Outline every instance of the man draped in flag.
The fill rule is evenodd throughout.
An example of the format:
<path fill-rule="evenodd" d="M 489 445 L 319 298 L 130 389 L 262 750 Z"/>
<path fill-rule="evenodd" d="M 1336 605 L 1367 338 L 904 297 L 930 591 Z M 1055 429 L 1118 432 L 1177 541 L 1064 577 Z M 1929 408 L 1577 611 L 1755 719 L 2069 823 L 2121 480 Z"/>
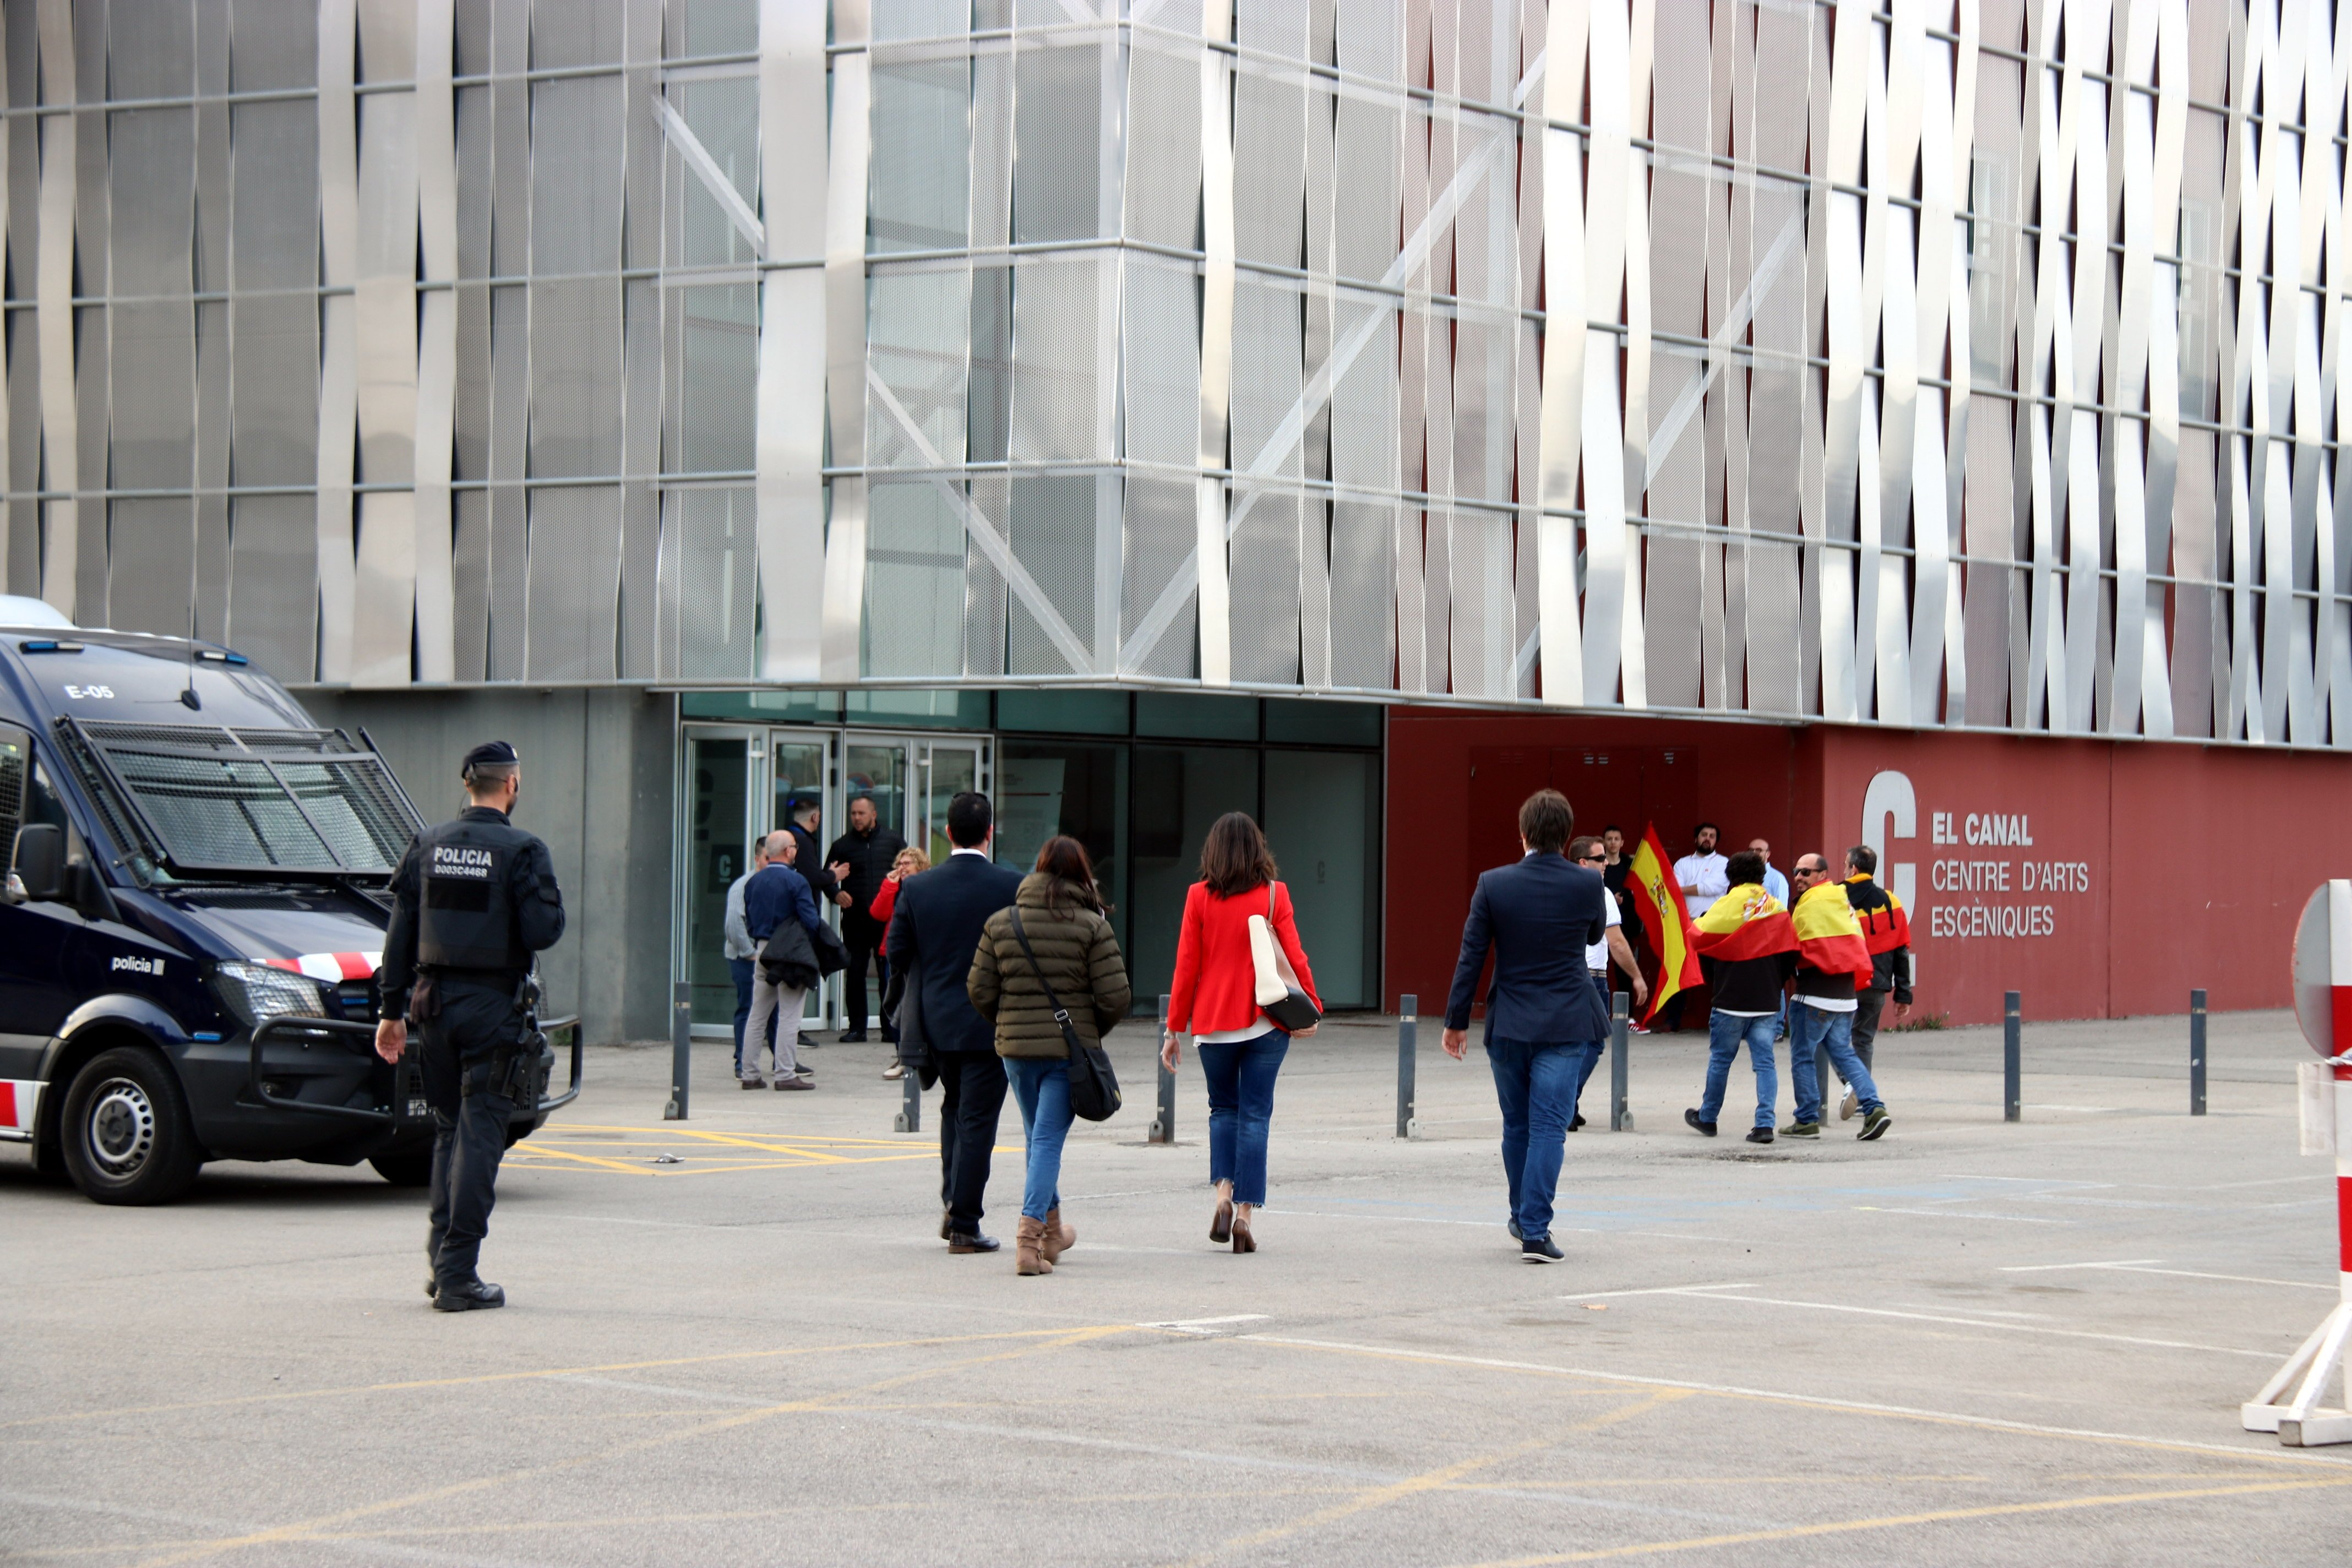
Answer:
<path fill-rule="evenodd" d="M 1676 994 L 1703 983 L 1686 898 L 1653 823 L 1646 826 L 1625 879 L 1625 887 L 1643 924 L 1652 935 L 1662 963 L 1643 1023 L 1655 1016 L 1660 1006 Z"/>
<path fill-rule="evenodd" d="M 1797 967 L 1799 942 L 1788 910 L 1762 886 L 1767 862 L 1759 853 L 1749 849 L 1729 857 L 1727 870 L 1730 889 L 1696 920 L 1695 944 L 1707 982 L 1713 988 L 1709 1058 L 1701 1106 L 1685 1111 L 1685 1123 L 1707 1137 L 1717 1135 L 1717 1119 L 1726 1096 L 1729 1070 L 1742 1043 L 1747 1045 L 1757 1087 L 1757 1104 L 1748 1142 L 1773 1142 L 1778 1083 L 1774 1052 L 1783 988 Z"/>
<path fill-rule="evenodd" d="M 1851 847 L 1846 854 L 1845 894 L 1861 925 L 1874 966 L 1871 979 L 1857 991 L 1852 1045 L 1864 1067 L 1874 1069 L 1874 1043 L 1890 992 L 1895 1005 L 1894 1018 L 1899 1024 L 1907 1015 L 1913 1002 L 1907 912 L 1897 896 L 1874 880 L 1879 856 L 1866 844 Z M 1858 1100 L 1850 1087 L 1839 1108 L 1840 1120 L 1851 1120 Z"/>
<path fill-rule="evenodd" d="M 1781 1136 L 1818 1138 L 1823 1105 L 1815 1065 L 1816 1051 L 1825 1048 L 1835 1070 L 1853 1089 L 1865 1121 L 1858 1138 L 1866 1141 L 1881 1138 L 1892 1123 L 1868 1069 L 1855 1054 L 1851 1042 L 1857 988 L 1867 985 L 1874 969 L 1861 922 L 1822 856 L 1814 851 L 1801 857 L 1790 876 L 1798 896 L 1790 918 L 1799 950 L 1790 1020 L 1792 1071 L 1797 1100 L 1794 1123 L 1781 1130 Z"/>

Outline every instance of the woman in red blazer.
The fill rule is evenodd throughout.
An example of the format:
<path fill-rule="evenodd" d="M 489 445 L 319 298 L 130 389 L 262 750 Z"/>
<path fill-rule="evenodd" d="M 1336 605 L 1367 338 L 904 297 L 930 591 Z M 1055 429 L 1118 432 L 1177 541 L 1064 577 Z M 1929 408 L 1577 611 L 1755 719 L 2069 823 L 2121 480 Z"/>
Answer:
<path fill-rule="evenodd" d="M 1220 817 L 1210 828 L 1202 852 L 1201 879 L 1188 891 L 1176 959 L 1161 1060 L 1172 1070 L 1181 1059 L 1180 1036 L 1192 1033 L 1207 1083 L 1212 1178 L 1219 1192 L 1210 1237 L 1240 1252 L 1255 1251 L 1251 1213 L 1265 1202 L 1269 1126 L 1275 1082 L 1291 1038 L 1257 1007 L 1248 921 L 1252 915 L 1265 916 L 1303 990 L 1321 1008 L 1306 953 L 1298 940 L 1292 903 L 1259 826 L 1248 815 L 1235 811 Z"/>

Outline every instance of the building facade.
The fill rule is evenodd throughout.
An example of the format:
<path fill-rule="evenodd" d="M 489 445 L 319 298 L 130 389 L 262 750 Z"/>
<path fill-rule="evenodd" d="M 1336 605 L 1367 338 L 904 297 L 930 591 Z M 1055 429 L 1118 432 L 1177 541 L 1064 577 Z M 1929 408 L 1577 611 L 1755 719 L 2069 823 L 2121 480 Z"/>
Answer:
<path fill-rule="evenodd" d="M 1150 942 L 1155 860 L 1181 871 L 1209 809 L 1356 801 L 1315 829 L 1318 865 L 1363 844 L 1327 943 L 1360 954 L 1363 1001 L 1427 987 L 1396 945 L 1452 905 L 1448 800 L 1478 809 L 1470 748 L 1737 755 L 1768 725 L 1787 753 L 1769 788 L 1743 767 L 1687 798 L 1695 811 L 1838 844 L 1870 802 L 1985 769 L 1970 815 L 2018 816 L 2041 771 L 2232 778 L 2245 809 L 2325 798 L 2352 742 L 2352 475 L 2339 478 L 2352 276 L 2344 244 L 2348 20 L 2300 0 L 5 0 L 5 584 L 83 621 L 232 642 L 336 721 L 370 724 L 427 800 L 476 727 L 534 742 L 533 807 L 603 913 L 563 978 L 608 1036 L 658 1033 L 669 978 L 706 981 L 700 910 L 784 798 L 883 789 L 915 837 L 949 778 L 1010 790 L 1108 857 Z M 2067 941 L 1951 901 L 1953 942 Z M 2262 893 L 2248 930 L 2282 933 L 2298 868 Z M 1680 774 L 1629 803 L 1679 837 Z M 2111 988 L 2065 1009 L 2147 1012 Z"/>

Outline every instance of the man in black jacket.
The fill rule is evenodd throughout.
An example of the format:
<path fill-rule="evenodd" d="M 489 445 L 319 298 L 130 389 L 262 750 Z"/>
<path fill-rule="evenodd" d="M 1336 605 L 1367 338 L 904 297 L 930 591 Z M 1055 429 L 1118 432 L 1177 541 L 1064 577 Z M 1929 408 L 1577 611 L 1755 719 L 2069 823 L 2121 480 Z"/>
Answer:
<path fill-rule="evenodd" d="M 953 797 L 947 815 L 947 831 L 954 850 L 939 867 L 902 881 L 887 935 L 887 962 L 920 978 L 919 1004 L 926 1042 L 937 1058 L 943 1096 L 940 1112 L 943 1219 L 940 1232 L 953 1254 L 995 1251 L 1001 1243 L 980 1231 L 982 1201 L 1008 1079 L 994 1048 L 994 1029 L 971 1005 L 966 982 L 987 917 L 1013 904 L 1022 875 L 992 863 L 992 809 L 986 796 L 967 791 Z"/>
<path fill-rule="evenodd" d="M 1874 1071 L 1874 1043 L 1890 992 L 1895 1004 L 1894 1019 L 1900 1024 L 1907 1016 L 1913 1003 L 1908 915 L 1899 899 L 1874 880 L 1878 859 L 1876 850 L 1865 844 L 1850 848 L 1846 856 L 1845 891 L 1861 924 L 1873 961 L 1873 975 L 1867 986 L 1857 991 L 1851 1045 L 1865 1067 Z M 1840 1106 L 1840 1120 L 1850 1120 L 1857 1109 L 1857 1097 L 1850 1087 Z"/>
<path fill-rule="evenodd" d="M 880 826 L 877 806 L 869 795 L 855 796 L 848 806 L 849 831 L 835 840 L 824 859 L 848 901 L 843 905 L 842 935 L 848 954 L 844 984 L 848 1026 L 839 1037 L 844 1044 L 866 1041 L 868 1010 L 866 974 L 869 959 L 878 957 L 877 982 L 887 989 L 888 975 L 887 953 L 882 952 L 886 928 L 872 919 L 868 909 L 906 842 L 898 833 Z M 896 1040 L 896 1028 L 887 1016 L 882 1025 L 885 1039 Z"/>

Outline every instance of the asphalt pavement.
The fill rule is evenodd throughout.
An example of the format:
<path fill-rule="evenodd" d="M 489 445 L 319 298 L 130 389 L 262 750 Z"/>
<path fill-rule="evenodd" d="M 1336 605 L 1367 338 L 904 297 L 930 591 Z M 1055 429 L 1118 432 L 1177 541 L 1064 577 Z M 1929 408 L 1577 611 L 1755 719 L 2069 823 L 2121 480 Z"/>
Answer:
<path fill-rule="evenodd" d="M 1688 1131 L 1705 1047 L 1691 1035 L 1633 1041 L 1630 1132 L 1607 1131 L 1607 1066 L 1594 1078 L 1560 1184 L 1561 1265 L 1528 1267 L 1505 1232 L 1493 1090 L 1479 1051 L 1455 1064 L 1422 1025 L 1416 1141 L 1395 1138 L 1396 1021 L 1340 1020 L 1292 1049 L 1276 1103 L 1271 1200 L 1249 1257 L 1212 1245 L 1202 1080 L 1187 1060 L 1171 1148 L 1145 1142 L 1154 1097 L 1148 1025 L 1112 1037 L 1128 1108 L 1072 1136 L 1062 1188 L 1080 1240 L 1050 1278 L 1017 1278 L 1010 1245 L 1023 1172 L 1018 1116 L 1008 1100 L 986 1222 L 1003 1253 L 951 1257 L 940 1240 L 934 1092 L 921 1133 L 898 1134 L 880 1044 L 817 1049 L 815 1093 L 738 1092 L 721 1043 L 698 1047 L 690 1119 L 666 1123 L 667 1048 L 593 1050 L 584 1096 L 509 1158 L 483 1266 L 513 1303 L 502 1311 L 443 1316 L 425 1302 L 423 1200 L 360 1168 L 218 1163 L 173 1208 L 104 1209 L 0 1156 L 0 1557 L 26 1563 L 977 1564 L 1530 1564 L 1649 1557 L 1699 1564 L 2339 1563 L 2352 1561 L 2352 1448 L 2295 1450 L 2239 1428 L 2237 1412 L 2337 1295 L 2330 1166 L 2297 1155 L 2293 1068 L 2309 1056 L 2284 1014 L 2216 1016 L 2208 1116 L 2189 1116 L 2185 1019 L 2028 1026 L 2023 1121 L 2004 1124 L 1998 1029 L 1890 1035 L 1877 1052 L 1894 1131 L 1872 1144 L 1832 1120 L 1819 1144 L 1741 1142 L 1744 1060 L 1717 1141 Z"/>

